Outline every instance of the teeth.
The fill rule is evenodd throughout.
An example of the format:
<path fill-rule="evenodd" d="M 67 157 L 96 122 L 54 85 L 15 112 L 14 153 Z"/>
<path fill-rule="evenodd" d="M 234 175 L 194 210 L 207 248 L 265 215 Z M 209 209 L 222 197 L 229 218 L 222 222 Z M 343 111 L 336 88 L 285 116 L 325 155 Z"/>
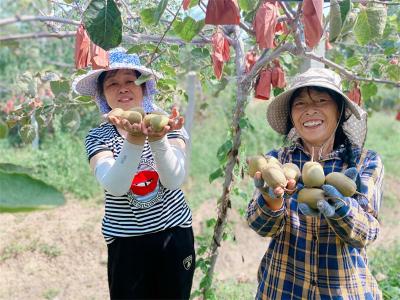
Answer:
<path fill-rule="evenodd" d="M 310 127 L 315 126 L 322 124 L 322 121 L 308 121 L 302 124 L 306 127 Z"/>

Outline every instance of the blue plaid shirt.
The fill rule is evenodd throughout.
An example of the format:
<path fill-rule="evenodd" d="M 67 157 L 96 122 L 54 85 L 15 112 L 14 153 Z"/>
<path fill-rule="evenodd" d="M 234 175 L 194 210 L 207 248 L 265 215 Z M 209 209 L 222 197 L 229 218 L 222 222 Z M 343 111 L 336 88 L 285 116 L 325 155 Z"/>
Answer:
<path fill-rule="evenodd" d="M 369 202 L 363 196 L 357 195 L 350 198 L 350 209 L 338 210 L 334 217 L 330 218 L 305 216 L 298 209 L 297 192 L 290 198 L 285 200 L 282 208 L 273 212 L 266 204 L 262 196 L 256 195 L 249 203 L 247 215 L 249 226 L 262 236 L 271 237 L 268 249 L 261 262 L 258 272 L 258 278 L 259 284 L 256 299 L 360 299 L 383 299 L 376 281 L 369 270 L 366 252 L 366 246 L 377 238 L 379 231 L 379 224 L 377 217 L 382 197 L 382 184 L 384 169 L 379 155 L 372 151 L 353 148 L 353 152 L 361 179 L 359 192 L 365 195 Z M 278 158 L 281 163 L 291 162 L 297 164 L 301 170 L 305 162 L 310 161 L 310 157 L 299 144 L 277 150 L 267 154 Z M 347 167 L 339 155 L 343 148 L 334 151 L 321 161 L 326 175 L 334 171 L 338 172 L 342 171 Z"/>

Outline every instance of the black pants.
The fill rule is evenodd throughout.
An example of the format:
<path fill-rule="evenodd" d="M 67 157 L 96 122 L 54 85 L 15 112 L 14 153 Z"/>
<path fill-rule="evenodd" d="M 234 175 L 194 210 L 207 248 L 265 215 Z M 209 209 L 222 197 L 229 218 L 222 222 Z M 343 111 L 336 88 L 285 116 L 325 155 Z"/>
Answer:
<path fill-rule="evenodd" d="M 194 271 L 195 263 L 194 241 L 192 228 L 187 228 L 175 227 L 157 233 L 134 237 L 120 238 L 116 238 L 112 243 L 108 245 L 108 278 L 110 294 L 110 299 L 189 299 Z"/>

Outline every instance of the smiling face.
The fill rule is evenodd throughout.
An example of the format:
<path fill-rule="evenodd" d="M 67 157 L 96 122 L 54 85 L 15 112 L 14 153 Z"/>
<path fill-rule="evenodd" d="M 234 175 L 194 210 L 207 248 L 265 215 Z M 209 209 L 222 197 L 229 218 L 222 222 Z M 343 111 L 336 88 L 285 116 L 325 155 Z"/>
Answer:
<path fill-rule="evenodd" d="M 291 108 L 291 115 L 292 121 L 297 132 L 305 143 L 312 146 L 320 146 L 331 139 L 333 140 L 335 135 L 335 131 L 339 118 L 339 112 L 338 107 L 334 99 L 327 92 L 321 92 L 308 88 L 303 88 L 294 99 Z"/>
<path fill-rule="evenodd" d="M 103 84 L 103 93 L 106 99 L 108 104 L 112 109 L 117 108 L 121 108 L 125 110 L 128 110 L 136 106 L 141 106 L 143 98 L 143 91 L 142 86 L 134 84 L 137 78 L 134 70 L 128 69 L 121 69 L 114 71 L 110 71 L 106 73 Z"/>

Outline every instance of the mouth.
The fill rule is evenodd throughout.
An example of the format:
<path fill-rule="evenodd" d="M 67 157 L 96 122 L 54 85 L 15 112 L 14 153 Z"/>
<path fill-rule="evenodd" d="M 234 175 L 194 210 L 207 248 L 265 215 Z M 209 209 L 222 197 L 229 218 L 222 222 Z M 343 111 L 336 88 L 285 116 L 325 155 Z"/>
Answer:
<path fill-rule="evenodd" d="M 303 125 L 305 128 L 309 128 L 312 129 L 317 128 L 323 124 L 323 121 L 321 120 L 310 120 L 303 122 L 302 126 Z"/>
<path fill-rule="evenodd" d="M 123 97 L 125 98 L 120 98 L 119 97 L 118 102 L 123 103 L 128 103 L 134 100 L 132 99 L 134 98 L 128 97 Z"/>

